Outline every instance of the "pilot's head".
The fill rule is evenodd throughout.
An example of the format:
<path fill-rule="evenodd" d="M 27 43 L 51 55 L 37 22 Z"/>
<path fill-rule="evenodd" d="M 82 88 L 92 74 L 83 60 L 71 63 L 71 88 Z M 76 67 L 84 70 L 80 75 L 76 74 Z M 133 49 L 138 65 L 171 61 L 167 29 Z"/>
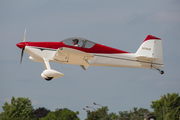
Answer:
<path fill-rule="evenodd" d="M 78 39 L 74 39 L 72 40 L 74 45 L 77 45 L 79 41 Z"/>

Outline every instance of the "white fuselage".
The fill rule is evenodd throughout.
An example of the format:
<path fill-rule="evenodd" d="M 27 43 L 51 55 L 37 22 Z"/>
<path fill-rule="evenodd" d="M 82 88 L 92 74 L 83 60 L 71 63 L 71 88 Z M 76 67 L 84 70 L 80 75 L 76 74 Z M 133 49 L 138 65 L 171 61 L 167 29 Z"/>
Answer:
<path fill-rule="evenodd" d="M 165 72 L 159 69 L 160 68 L 164 67 L 163 58 L 162 44 L 162 40 L 161 39 L 151 35 L 148 35 L 143 42 L 139 48 L 136 52 L 137 53 L 131 53 L 121 50 L 117 49 L 107 46 L 96 43 L 93 42 L 83 38 L 75 37 L 68 38 L 60 42 L 25 42 L 26 32 L 25 30 L 24 38 L 23 42 L 16 44 L 21 50 L 22 48 L 20 63 L 22 62 L 23 53 L 24 49 L 30 56 L 29 59 L 33 61 L 40 62 L 44 63 L 46 69 L 41 73 L 41 77 L 42 77 L 48 81 L 52 79 L 59 78 L 63 76 L 64 76 L 64 74 L 52 69 L 51 68 L 49 62 L 58 62 L 61 64 L 67 64 L 80 65 L 84 70 L 88 69 L 89 66 L 97 66 L 118 67 L 144 68 L 155 69 L 159 71 L 161 75 Z M 75 40 L 78 45 L 78 46 L 74 44 Z"/>
<path fill-rule="evenodd" d="M 135 58 L 139 55 L 137 55 L 133 53 L 114 54 L 100 54 L 92 53 L 94 56 L 93 60 L 88 61 L 91 67 L 92 66 L 100 66 L 117 67 L 124 67 L 141 68 L 152 68 L 152 66 L 156 68 L 160 68 L 164 65 L 152 64 L 152 62 L 143 61 L 139 61 Z M 81 60 L 75 60 L 63 61 L 59 61 L 54 59 L 54 55 L 56 54 L 56 50 L 54 49 L 50 49 L 46 48 L 44 49 L 30 46 L 26 46 L 25 49 L 26 52 L 31 55 L 30 56 L 29 59 L 38 62 L 44 62 L 44 59 L 46 59 L 49 61 L 53 62 L 57 62 L 67 64 L 82 65 L 81 62 L 82 64 Z"/>

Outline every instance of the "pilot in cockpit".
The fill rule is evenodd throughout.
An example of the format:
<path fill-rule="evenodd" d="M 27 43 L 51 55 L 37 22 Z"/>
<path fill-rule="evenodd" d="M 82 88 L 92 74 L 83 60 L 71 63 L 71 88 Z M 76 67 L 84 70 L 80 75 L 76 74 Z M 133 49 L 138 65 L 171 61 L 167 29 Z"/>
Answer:
<path fill-rule="evenodd" d="M 79 47 L 78 42 L 80 41 L 78 39 L 74 39 L 72 40 L 74 45 L 75 46 Z"/>

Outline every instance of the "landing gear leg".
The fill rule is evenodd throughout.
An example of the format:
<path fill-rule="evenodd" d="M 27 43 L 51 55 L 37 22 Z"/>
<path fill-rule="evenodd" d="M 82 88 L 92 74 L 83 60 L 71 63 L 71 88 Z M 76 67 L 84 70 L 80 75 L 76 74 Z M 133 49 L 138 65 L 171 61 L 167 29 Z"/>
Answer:
<path fill-rule="evenodd" d="M 159 69 L 155 69 L 158 70 L 160 74 L 164 74 L 164 71 Z"/>
<path fill-rule="evenodd" d="M 154 67 L 151 65 L 151 69 L 156 70 L 158 70 L 160 74 L 164 74 L 164 71 Z"/>

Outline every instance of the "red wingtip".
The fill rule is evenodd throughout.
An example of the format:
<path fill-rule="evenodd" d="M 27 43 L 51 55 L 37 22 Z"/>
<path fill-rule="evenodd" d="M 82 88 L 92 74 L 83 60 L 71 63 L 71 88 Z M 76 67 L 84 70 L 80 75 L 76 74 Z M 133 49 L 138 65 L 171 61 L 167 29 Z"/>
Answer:
<path fill-rule="evenodd" d="M 144 41 L 144 42 L 148 40 L 155 39 L 161 40 L 161 39 L 152 35 L 148 35 Z"/>

